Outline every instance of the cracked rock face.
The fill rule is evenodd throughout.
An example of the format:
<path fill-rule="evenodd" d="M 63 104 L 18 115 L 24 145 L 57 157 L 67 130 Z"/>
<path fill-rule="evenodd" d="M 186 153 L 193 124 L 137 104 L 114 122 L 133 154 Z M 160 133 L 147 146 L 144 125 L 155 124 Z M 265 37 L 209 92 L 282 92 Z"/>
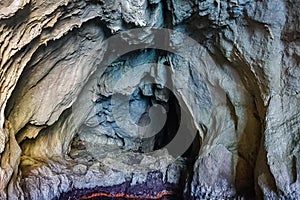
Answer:
<path fill-rule="evenodd" d="M 0 199 L 131 199 L 300 199 L 300 113 L 300 78 L 299 15 L 300 3 L 296 0 L 123 0 L 114 1 L 100 0 L 56 0 L 52 1 L 38 0 L 8 0 L 0 3 L 0 159 Z"/>

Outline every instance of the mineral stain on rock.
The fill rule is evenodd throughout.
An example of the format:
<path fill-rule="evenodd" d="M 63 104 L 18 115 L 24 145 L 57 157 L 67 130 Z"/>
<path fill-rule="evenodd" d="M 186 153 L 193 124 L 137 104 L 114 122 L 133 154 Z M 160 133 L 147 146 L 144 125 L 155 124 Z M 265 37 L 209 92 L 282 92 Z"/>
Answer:
<path fill-rule="evenodd" d="M 155 181 L 151 178 L 154 177 L 149 174 L 146 182 L 142 184 L 138 184 L 134 186 L 130 186 L 130 182 L 128 182 L 110 187 L 98 187 L 87 189 L 82 189 L 72 190 L 66 193 L 61 194 L 58 199 L 62 200 L 67 199 L 73 200 L 78 199 L 83 199 L 81 200 L 88 199 L 138 199 L 145 200 L 156 199 L 160 200 L 165 199 L 181 199 L 182 195 L 177 185 L 171 184 L 164 184 L 162 180 L 162 173 L 158 172 L 151 172 L 151 174 L 155 173 L 160 175 L 160 179 Z"/>

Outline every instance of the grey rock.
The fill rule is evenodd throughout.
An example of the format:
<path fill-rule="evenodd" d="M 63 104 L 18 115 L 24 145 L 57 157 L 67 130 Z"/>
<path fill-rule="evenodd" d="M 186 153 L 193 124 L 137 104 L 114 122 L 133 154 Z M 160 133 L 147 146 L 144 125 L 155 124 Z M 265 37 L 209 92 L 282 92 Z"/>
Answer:
<path fill-rule="evenodd" d="M 86 174 L 87 170 L 87 166 L 86 166 L 82 164 L 79 164 L 73 167 L 73 172 L 76 174 L 81 175 Z"/>
<path fill-rule="evenodd" d="M 141 90 L 143 95 L 146 96 L 153 96 L 153 85 L 149 84 L 145 84 L 141 86 L 140 87 Z"/>
<path fill-rule="evenodd" d="M 1 159 L 0 176 L 0 199 L 51 199 L 76 189 L 117 186 L 125 183 L 131 186 L 143 184 L 153 187 L 160 184 L 173 184 L 189 199 L 300 199 L 300 148 L 299 144 L 300 96 L 299 0 L 171 0 L 163 1 L 157 0 L 77 1 L 13 0 L 0 2 L 0 155 Z M 155 35 L 151 27 L 160 30 L 167 27 L 169 35 Z M 180 157 L 175 159 L 172 151 L 180 151 Z M 110 42 L 113 37 L 119 38 L 114 44 Z M 181 148 L 187 143 L 191 145 L 189 149 Z M 151 112 L 159 107 L 161 112 Z M 124 53 L 125 47 L 132 50 Z M 133 28 L 141 28 L 134 33 Z M 169 117 L 165 122 L 163 116 Z"/>

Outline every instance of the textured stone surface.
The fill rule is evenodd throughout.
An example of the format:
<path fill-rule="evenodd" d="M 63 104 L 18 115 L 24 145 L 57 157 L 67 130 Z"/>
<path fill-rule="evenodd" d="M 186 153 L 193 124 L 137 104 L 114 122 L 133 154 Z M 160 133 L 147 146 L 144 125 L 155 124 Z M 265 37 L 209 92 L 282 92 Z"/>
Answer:
<path fill-rule="evenodd" d="M 0 151 L 1 158 L 0 173 L 0 199 L 51 199 L 70 194 L 80 194 L 85 191 L 96 192 L 105 188 L 106 193 L 113 193 L 115 188 L 125 186 L 132 195 L 142 189 L 145 194 L 152 184 L 156 184 L 160 194 L 164 187 L 173 187 L 187 199 L 253 198 L 258 199 L 300 199 L 300 148 L 299 144 L 300 130 L 300 67 L 299 14 L 300 4 L 298 0 L 148 0 L 86 1 L 56 0 L 52 1 L 38 0 L 10 0 L 0 2 Z M 180 138 L 181 144 L 192 143 L 191 147 L 174 161 L 172 151 L 164 146 L 174 139 L 183 126 L 185 136 Z M 160 38 L 149 28 L 164 28 L 173 29 L 167 37 Z M 161 175 L 157 178 L 148 175 L 154 172 Z M 138 33 L 130 32 L 133 28 L 141 28 Z M 197 135 L 194 140 L 189 141 L 195 131 Z M 127 42 L 132 51 L 126 52 Z M 117 40 L 110 43 L 115 35 Z M 156 50 L 158 46 L 167 48 Z"/>

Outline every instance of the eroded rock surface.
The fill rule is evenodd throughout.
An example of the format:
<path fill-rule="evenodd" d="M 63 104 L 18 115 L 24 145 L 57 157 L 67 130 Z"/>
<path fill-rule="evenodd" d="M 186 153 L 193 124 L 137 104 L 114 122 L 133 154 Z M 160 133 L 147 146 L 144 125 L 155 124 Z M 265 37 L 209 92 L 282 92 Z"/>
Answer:
<path fill-rule="evenodd" d="M 300 93 L 299 0 L 154 0 L 80 1 L 10 0 L 0 3 L 0 152 L 1 156 L 0 177 L 0 199 L 55 199 L 99 197 L 99 195 L 141 198 L 212 199 L 300 199 L 300 142 Z"/>

